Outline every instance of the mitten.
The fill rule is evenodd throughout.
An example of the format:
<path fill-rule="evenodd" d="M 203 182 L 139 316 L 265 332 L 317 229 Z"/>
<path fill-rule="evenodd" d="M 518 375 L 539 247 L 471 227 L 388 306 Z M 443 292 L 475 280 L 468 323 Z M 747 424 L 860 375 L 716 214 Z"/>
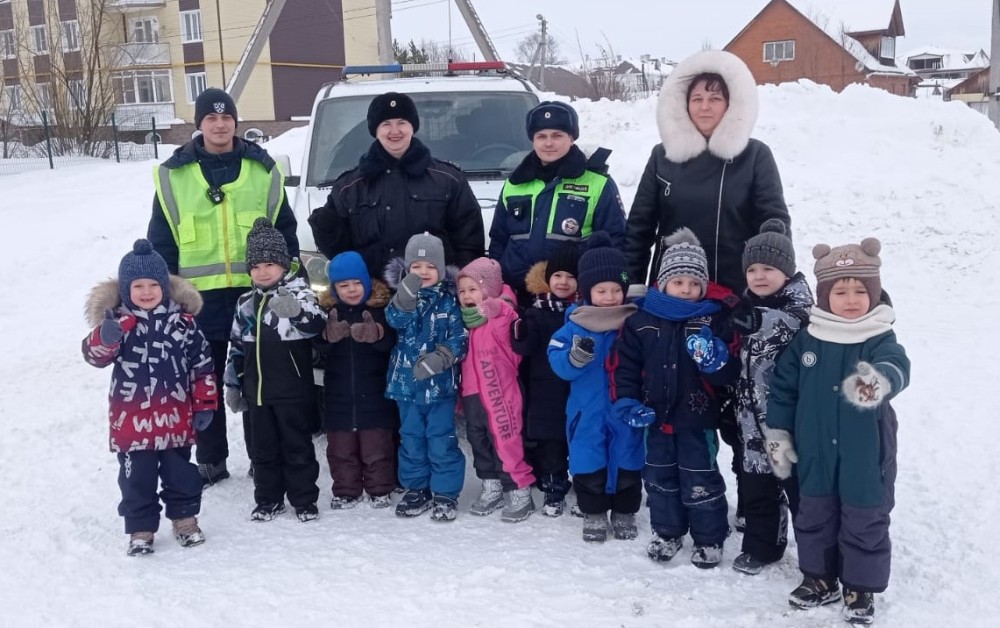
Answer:
<path fill-rule="evenodd" d="M 573 337 L 571 349 L 569 353 L 569 360 L 572 365 L 578 368 L 583 368 L 592 362 L 595 357 L 594 353 L 595 345 L 594 339 L 590 337 L 581 337 L 575 334 Z"/>
<path fill-rule="evenodd" d="M 843 393 L 849 402 L 862 409 L 870 409 L 878 406 L 891 392 L 891 385 L 889 380 L 867 362 L 861 361 L 857 365 L 856 372 L 845 379 L 842 384 Z"/>
<path fill-rule="evenodd" d="M 443 372 L 453 366 L 455 359 L 454 355 L 450 349 L 444 345 L 438 345 L 433 352 L 423 354 L 413 365 L 414 376 L 416 380 L 424 380 Z"/>
<path fill-rule="evenodd" d="M 479 313 L 488 319 L 495 318 L 501 314 L 503 310 L 503 304 L 501 299 L 491 298 L 486 298 L 478 307 Z"/>
<path fill-rule="evenodd" d="M 102 345 L 110 347 L 120 342 L 126 332 L 131 331 L 135 326 L 137 321 L 135 317 L 131 315 L 127 315 L 120 317 L 116 317 L 113 309 L 105 309 L 105 318 L 101 323 L 99 327 L 99 338 Z"/>
<path fill-rule="evenodd" d="M 293 318 L 299 315 L 302 310 L 301 305 L 294 295 L 292 295 L 284 285 L 277 289 L 276 295 L 269 302 L 271 311 L 280 318 Z"/>
<path fill-rule="evenodd" d="M 713 336 L 709 327 L 703 325 L 699 334 L 693 334 L 687 337 L 686 346 L 688 353 L 697 365 L 699 370 L 703 373 L 715 373 L 727 363 L 729 355 L 727 346 L 722 340 Z"/>
<path fill-rule="evenodd" d="M 233 386 L 226 386 L 224 395 L 226 405 L 232 413 L 238 413 L 246 412 L 249 407 L 246 399 L 243 397 L 241 389 Z"/>
<path fill-rule="evenodd" d="M 214 411 L 208 410 L 203 410 L 194 413 L 193 420 L 193 427 L 195 431 L 203 431 L 210 425 L 214 417 Z"/>
<path fill-rule="evenodd" d="M 397 291 L 392 300 L 396 308 L 405 312 L 411 312 L 416 309 L 418 294 L 422 283 L 422 279 L 414 273 L 409 273 L 398 284 Z"/>
<path fill-rule="evenodd" d="M 759 330 L 762 321 L 760 312 L 748 299 L 744 298 L 740 302 L 731 312 L 731 323 L 741 332 L 745 334 L 753 334 Z"/>
<path fill-rule="evenodd" d="M 780 479 L 786 479 L 791 476 L 793 466 L 798 460 L 791 435 L 787 430 L 765 427 L 764 431 L 769 459 L 771 463 L 773 474 Z"/>
<path fill-rule="evenodd" d="M 356 342 L 365 343 L 375 343 L 383 337 L 384 331 L 381 325 L 375 322 L 370 312 L 366 310 L 362 312 L 362 322 L 350 325 L 350 335 Z"/>
<path fill-rule="evenodd" d="M 336 309 L 332 309 L 329 314 L 325 328 L 324 333 L 326 340 L 331 343 L 339 342 L 351 334 L 351 325 L 346 321 L 340 321 L 338 313 Z"/>
<path fill-rule="evenodd" d="M 655 410 L 644 405 L 638 405 L 629 412 L 625 418 L 627 424 L 633 427 L 640 428 L 648 426 L 654 423 L 657 417 Z"/>

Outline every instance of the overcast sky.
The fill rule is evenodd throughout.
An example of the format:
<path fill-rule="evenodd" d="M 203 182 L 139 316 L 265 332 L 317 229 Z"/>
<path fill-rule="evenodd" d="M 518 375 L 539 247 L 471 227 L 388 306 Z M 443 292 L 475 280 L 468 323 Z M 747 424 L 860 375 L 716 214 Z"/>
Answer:
<path fill-rule="evenodd" d="M 503 59 L 513 61 L 516 42 L 538 29 L 537 13 L 547 18 L 550 35 L 558 42 L 563 56 L 571 63 L 579 63 L 581 45 L 585 53 L 596 56 L 598 43 L 604 45 L 605 35 L 617 54 L 633 58 L 645 53 L 678 61 L 699 50 L 707 43 L 716 48 L 724 47 L 766 4 L 768 0 L 473 0 L 473 4 Z M 983 49 L 989 54 L 992 0 L 899 0 L 907 36 L 898 41 L 896 49 L 899 54 L 927 45 L 959 49 Z M 393 0 L 392 30 L 394 38 L 403 42 L 429 40 L 447 44 L 449 37 L 449 8 L 451 15 L 451 34 L 453 45 L 481 58 L 453 0 Z M 814 6 L 833 15 L 833 23 L 846 21 L 854 29 L 867 30 L 888 26 L 894 0 L 792 0 L 797 7 Z"/>

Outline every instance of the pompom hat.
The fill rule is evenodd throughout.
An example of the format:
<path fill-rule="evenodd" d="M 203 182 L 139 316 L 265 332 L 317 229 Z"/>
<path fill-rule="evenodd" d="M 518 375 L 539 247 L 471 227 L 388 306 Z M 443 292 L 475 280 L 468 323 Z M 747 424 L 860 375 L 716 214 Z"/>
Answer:
<path fill-rule="evenodd" d="M 665 286 L 671 278 L 681 276 L 694 278 L 702 285 L 702 295 L 704 295 L 709 281 L 707 256 L 697 237 L 690 229 L 683 227 L 662 239 L 662 252 L 660 266 L 656 281 L 657 288 L 661 291 L 665 291 Z"/>
<path fill-rule="evenodd" d="M 123 303 L 130 309 L 137 308 L 130 298 L 131 286 L 132 282 L 139 279 L 150 279 L 156 281 L 161 287 L 164 302 L 170 298 L 170 284 L 168 267 L 162 256 L 154 250 L 150 241 L 146 239 L 135 240 L 132 250 L 123 257 L 119 265 L 118 277 L 120 297 Z"/>
<path fill-rule="evenodd" d="M 502 272 L 499 263 L 495 260 L 484 257 L 480 257 L 474 260 L 461 269 L 458 275 L 458 279 L 468 277 L 478 284 L 486 297 L 491 298 L 499 298 L 503 289 Z"/>
<path fill-rule="evenodd" d="M 276 263 L 288 271 L 291 267 L 291 260 L 284 237 L 271 223 L 266 217 L 258 217 L 254 222 L 250 231 L 247 236 L 246 253 L 246 264 L 248 273 L 255 265 L 263 263 Z"/>
<path fill-rule="evenodd" d="M 747 240 L 742 259 L 744 274 L 750 266 L 756 263 L 763 264 L 778 269 L 787 277 L 792 277 L 796 270 L 794 249 L 791 240 L 787 235 L 787 228 L 783 222 L 775 218 L 765 220 L 760 229 L 759 234 Z"/>
<path fill-rule="evenodd" d="M 407 273 L 415 261 L 426 261 L 432 264 L 438 271 L 439 279 L 444 279 L 446 271 L 444 248 L 441 239 L 427 232 L 411 236 L 406 245 L 404 257 L 404 263 Z"/>

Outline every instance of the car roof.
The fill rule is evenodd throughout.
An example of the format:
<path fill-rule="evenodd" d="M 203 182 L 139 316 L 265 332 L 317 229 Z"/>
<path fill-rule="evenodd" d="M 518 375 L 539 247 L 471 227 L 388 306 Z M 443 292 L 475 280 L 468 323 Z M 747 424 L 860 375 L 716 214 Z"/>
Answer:
<path fill-rule="evenodd" d="M 438 76 L 404 77 L 380 80 L 368 80 L 358 79 L 329 83 L 322 86 L 317 95 L 317 101 L 340 97 L 359 95 L 376 95 L 391 91 L 406 93 L 481 92 L 520 92 L 533 93 L 533 89 L 522 79 L 511 76 Z"/>

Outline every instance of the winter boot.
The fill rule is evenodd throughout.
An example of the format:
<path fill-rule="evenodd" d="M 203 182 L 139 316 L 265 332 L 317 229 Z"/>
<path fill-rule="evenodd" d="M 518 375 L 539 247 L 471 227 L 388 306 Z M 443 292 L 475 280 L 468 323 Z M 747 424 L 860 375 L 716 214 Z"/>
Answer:
<path fill-rule="evenodd" d="M 426 489 L 407 489 L 403 494 L 395 509 L 396 516 L 405 517 L 414 517 L 420 515 L 432 507 L 432 496 L 430 490 Z"/>
<path fill-rule="evenodd" d="M 218 463 L 206 463 L 198 464 L 198 472 L 202 479 L 204 487 L 210 486 L 230 477 L 230 473 L 228 472 L 225 459 Z"/>
<path fill-rule="evenodd" d="M 431 520 L 441 522 L 449 522 L 454 520 L 457 515 L 457 500 L 443 495 L 434 495 L 433 502 L 433 510 L 431 514 Z"/>
<path fill-rule="evenodd" d="M 565 508 L 565 497 L 569 490 L 571 485 L 565 475 L 547 474 L 540 477 L 538 481 L 538 487 L 544 494 L 544 499 L 542 511 L 543 515 L 551 517 L 557 517 L 561 516 Z"/>
<path fill-rule="evenodd" d="M 263 503 L 257 505 L 252 512 L 250 517 L 252 521 L 264 522 L 273 520 L 276 517 L 285 512 L 285 507 L 283 503 L 272 504 Z"/>
<path fill-rule="evenodd" d="M 602 543 L 606 541 L 609 529 L 609 525 L 607 513 L 588 514 L 584 514 L 582 537 L 585 542 L 589 542 Z"/>
<path fill-rule="evenodd" d="M 531 485 L 527 487 L 505 492 L 503 494 L 505 504 L 501 514 L 501 520 L 505 522 L 514 523 L 522 521 L 528 518 L 535 508 L 531 493 Z"/>
<path fill-rule="evenodd" d="M 359 502 L 359 498 L 355 497 L 341 496 L 334 495 L 330 503 L 330 508 L 334 510 L 342 510 L 354 508 Z"/>
<path fill-rule="evenodd" d="M 499 509 L 504 505 L 504 494 L 500 479 L 484 479 L 482 482 L 482 490 L 479 496 L 470 508 L 470 514 L 478 516 L 486 516 Z"/>
<path fill-rule="evenodd" d="M 657 532 L 653 531 L 652 539 L 647 546 L 647 554 L 650 559 L 656 562 L 668 562 L 676 555 L 683 545 L 683 537 L 661 537 Z"/>
<path fill-rule="evenodd" d="M 199 545 L 205 542 L 206 538 L 199 526 L 195 516 L 179 519 L 173 521 L 173 531 L 175 538 L 182 547 L 191 547 Z"/>
<path fill-rule="evenodd" d="M 610 517 L 612 531 L 615 539 L 622 540 L 634 540 L 638 535 L 635 513 L 624 513 L 612 512 Z"/>
<path fill-rule="evenodd" d="M 695 545 L 691 557 L 691 562 L 697 567 L 703 569 L 708 569 L 716 567 L 721 561 L 724 547 L 720 544 L 710 544 L 708 545 Z"/>
<path fill-rule="evenodd" d="M 154 532 L 136 532 L 131 534 L 127 552 L 127 556 L 141 556 L 154 553 L 153 543 L 154 541 Z"/>
<path fill-rule="evenodd" d="M 318 519 L 318 510 L 317 505 L 315 503 L 295 508 L 296 515 L 300 522 L 306 522 Z"/>
<path fill-rule="evenodd" d="M 558 493 L 546 492 L 544 495 L 542 514 L 549 517 L 558 517 L 563 514 L 565 507 L 565 500 L 563 495 Z"/>
<path fill-rule="evenodd" d="M 748 575 L 757 575 L 764 569 L 765 563 L 757 559 L 748 552 L 743 552 L 733 561 L 733 569 L 741 573 Z"/>
<path fill-rule="evenodd" d="M 855 591 L 845 586 L 843 588 L 843 599 L 844 603 L 843 616 L 845 621 L 852 624 L 857 624 L 865 625 L 873 623 L 875 610 L 874 603 L 874 594 L 870 592 Z"/>
<path fill-rule="evenodd" d="M 575 517 L 582 518 L 586 517 L 579 507 L 578 504 L 573 504 L 570 509 L 570 515 Z"/>
<path fill-rule="evenodd" d="M 372 509 L 379 509 L 388 508 L 391 504 L 390 494 L 374 496 L 369 495 L 369 504 Z"/>
<path fill-rule="evenodd" d="M 817 607 L 837 602 L 841 599 L 841 593 L 836 578 L 829 580 L 804 576 L 801 584 L 789 595 L 789 604 L 796 608 L 804 609 Z"/>

